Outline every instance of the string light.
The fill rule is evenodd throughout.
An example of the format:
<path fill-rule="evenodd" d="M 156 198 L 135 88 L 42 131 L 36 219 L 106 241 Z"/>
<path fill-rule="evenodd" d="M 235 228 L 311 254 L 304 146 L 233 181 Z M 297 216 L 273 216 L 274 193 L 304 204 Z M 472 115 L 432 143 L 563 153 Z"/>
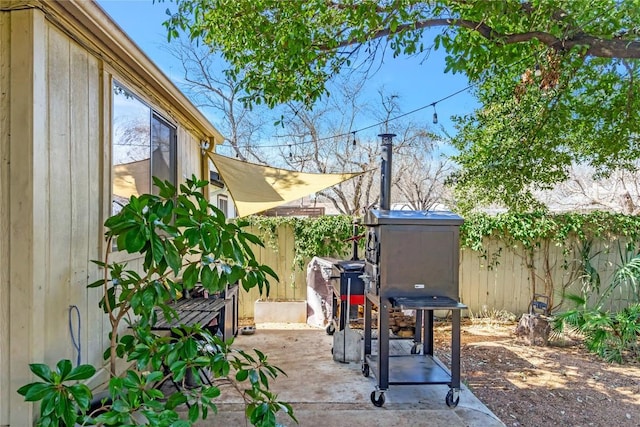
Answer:
<path fill-rule="evenodd" d="M 434 109 L 433 116 L 433 123 L 436 124 L 438 123 L 438 117 L 435 106 L 436 104 L 437 103 L 433 103 L 433 111 Z"/>
<path fill-rule="evenodd" d="M 407 116 L 423 110 L 429 107 L 434 107 L 433 123 L 437 123 L 437 114 L 435 111 L 435 105 L 440 102 L 444 101 L 468 90 L 478 84 L 477 82 L 468 85 L 461 89 L 437 100 L 408 112 L 388 119 L 382 122 L 377 123 L 349 132 L 355 135 L 355 133 L 367 130 L 381 125 L 387 122 Z M 295 146 L 299 145 L 310 144 L 337 138 L 348 136 L 350 133 L 344 133 L 326 137 L 294 143 Z M 509 65 L 507 68 L 512 68 L 532 59 L 536 54 L 532 54 Z M 291 147 L 291 144 L 272 144 L 270 145 L 261 145 L 260 148 L 279 148 L 287 146 Z M 537 64 L 535 72 L 539 72 L 542 73 L 539 64 Z M 560 42 L 562 40 L 558 40 L 551 45 L 552 46 Z M 298 115 L 297 109 L 293 114 Z"/>
<path fill-rule="evenodd" d="M 356 131 L 352 131 L 353 136 L 353 140 L 352 145 L 355 147 L 357 144 L 356 138 L 355 134 L 356 136 Z"/>
<path fill-rule="evenodd" d="M 291 148 L 291 144 L 289 144 L 289 159 L 292 159 L 293 157 Z"/>
<path fill-rule="evenodd" d="M 407 116 L 423 110 L 429 107 L 435 107 L 435 104 L 441 102 L 466 91 L 473 87 L 476 84 L 470 84 L 464 88 L 450 94 L 431 103 L 402 114 L 390 118 L 384 121 L 380 122 L 346 133 L 339 134 L 328 137 L 320 138 L 313 140 L 308 140 L 291 144 L 292 143 L 261 145 L 260 148 L 280 148 L 288 146 L 291 151 L 292 144 L 296 146 L 315 143 L 332 139 L 348 136 L 349 134 L 353 134 L 355 139 L 355 133 L 364 131 Z M 437 114 L 434 114 L 434 120 L 437 120 Z M 290 151 L 290 159 L 292 155 Z"/>
<path fill-rule="evenodd" d="M 539 77 L 543 74 L 542 73 L 539 63 L 536 63 L 535 66 L 534 76 Z"/>

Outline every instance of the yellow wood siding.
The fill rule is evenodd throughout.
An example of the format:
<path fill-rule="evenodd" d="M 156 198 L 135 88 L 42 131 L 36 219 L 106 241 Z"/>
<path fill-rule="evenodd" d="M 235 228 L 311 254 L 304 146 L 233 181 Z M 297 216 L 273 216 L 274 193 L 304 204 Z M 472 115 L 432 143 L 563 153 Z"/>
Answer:
<path fill-rule="evenodd" d="M 9 349 L 9 262 L 9 165 L 9 128 L 10 124 L 9 109 L 9 102 L 11 91 L 9 76 L 10 50 L 9 42 L 10 30 L 10 15 L 6 13 L 0 13 L 0 425 L 7 425 L 9 421 L 9 361 L 8 357 Z"/>
<path fill-rule="evenodd" d="M 41 195 L 47 184 L 46 129 L 45 125 L 47 96 L 45 81 L 40 77 L 46 75 L 46 26 L 42 13 L 31 10 L 11 11 L 10 56 L 9 83 L 11 88 L 10 111 L 10 156 L 9 211 L 10 223 L 9 238 L 11 250 L 9 254 L 10 314 L 10 340 L 9 425 L 28 425 L 33 418 L 33 405 L 27 403 L 14 391 L 31 378 L 27 363 L 44 359 L 45 347 L 42 337 L 44 321 L 48 261 L 46 254 L 48 231 L 46 198 Z"/>
<path fill-rule="evenodd" d="M 49 228 L 48 245 L 48 276 L 46 294 L 46 322 L 44 337 L 47 352 L 46 363 L 52 363 L 61 358 L 77 359 L 69 328 L 69 310 L 73 305 L 79 309 L 82 335 L 74 337 L 83 345 L 82 362 L 100 363 L 102 357 L 95 351 L 104 346 L 104 316 L 92 316 L 97 307 L 96 295 L 87 292 L 86 287 L 90 280 L 99 277 L 99 269 L 89 260 L 102 258 L 99 252 L 101 238 L 100 213 L 103 200 L 98 187 L 102 180 L 101 137 L 100 70 L 98 60 L 56 28 L 48 25 L 47 50 L 48 130 L 48 185 L 41 195 L 47 199 Z M 74 312 L 72 333 L 77 334 L 77 321 Z M 66 339 L 61 339 L 60 330 L 66 331 Z"/>
<path fill-rule="evenodd" d="M 194 175 L 201 178 L 201 155 L 199 141 L 195 136 L 182 127 L 180 127 L 177 132 L 178 144 L 177 142 L 178 156 L 178 168 L 177 172 L 178 182 L 184 182 L 184 180 Z"/>

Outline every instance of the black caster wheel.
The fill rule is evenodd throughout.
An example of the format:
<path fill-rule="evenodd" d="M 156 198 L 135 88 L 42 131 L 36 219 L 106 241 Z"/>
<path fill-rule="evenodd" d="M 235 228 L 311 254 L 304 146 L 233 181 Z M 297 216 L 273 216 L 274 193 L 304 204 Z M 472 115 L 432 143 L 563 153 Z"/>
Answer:
<path fill-rule="evenodd" d="M 363 364 L 361 370 L 364 377 L 369 377 L 370 373 L 369 365 L 367 364 Z"/>
<path fill-rule="evenodd" d="M 410 354 L 418 354 L 420 353 L 419 344 L 416 343 L 411 347 Z"/>
<path fill-rule="evenodd" d="M 371 400 L 375 407 L 381 407 L 384 405 L 385 401 L 385 397 L 383 392 L 380 392 L 380 393 L 377 399 L 376 398 L 376 391 L 371 392 Z"/>
<path fill-rule="evenodd" d="M 333 335 L 335 331 L 335 326 L 333 324 L 329 324 L 326 328 L 326 333 L 329 335 Z"/>
<path fill-rule="evenodd" d="M 459 395 L 459 391 L 456 395 L 455 400 L 454 397 L 454 390 L 450 389 L 447 394 L 445 399 L 447 406 L 453 408 L 457 407 L 458 404 L 460 399 Z"/>

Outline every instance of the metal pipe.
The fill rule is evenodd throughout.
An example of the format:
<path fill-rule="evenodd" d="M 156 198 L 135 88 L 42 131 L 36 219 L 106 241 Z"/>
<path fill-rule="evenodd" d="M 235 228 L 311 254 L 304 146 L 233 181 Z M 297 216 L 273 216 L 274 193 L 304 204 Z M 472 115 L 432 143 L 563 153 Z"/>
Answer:
<path fill-rule="evenodd" d="M 393 136 L 395 138 L 395 134 L 379 134 L 378 136 L 382 138 L 381 163 L 380 194 L 380 210 L 390 210 L 391 188 L 392 157 Z"/>
<path fill-rule="evenodd" d="M 359 238 L 358 233 L 358 228 L 359 222 L 357 218 L 356 217 L 353 221 L 353 235 L 352 248 L 353 248 L 351 261 L 352 260 L 358 260 L 358 243 L 361 236 Z"/>

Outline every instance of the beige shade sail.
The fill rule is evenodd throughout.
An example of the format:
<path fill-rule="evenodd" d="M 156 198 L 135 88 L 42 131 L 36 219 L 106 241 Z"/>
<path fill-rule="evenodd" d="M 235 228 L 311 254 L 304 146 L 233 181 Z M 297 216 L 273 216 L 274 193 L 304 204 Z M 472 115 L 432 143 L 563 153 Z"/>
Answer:
<path fill-rule="evenodd" d="M 245 162 L 212 153 L 208 153 L 232 197 L 236 206 L 238 216 L 242 217 L 261 212 L 304 197 L 360 175 L 365 172 L 351 173 L 323 174 L 298 172 Z"/>

